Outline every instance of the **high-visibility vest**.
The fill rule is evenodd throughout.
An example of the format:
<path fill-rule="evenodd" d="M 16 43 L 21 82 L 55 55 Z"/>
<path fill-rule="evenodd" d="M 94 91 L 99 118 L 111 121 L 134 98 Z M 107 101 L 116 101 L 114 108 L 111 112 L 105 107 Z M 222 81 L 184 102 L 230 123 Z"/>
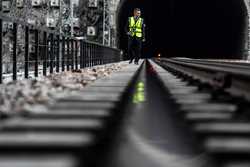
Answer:
<path fill-rule="evenodd" d="M 129 17 L 129 30 L 131 34 L 132 37 L 136 36 L 137 37 L 141 38 L 142 36 L 142 35 L 143 19 L 141 18 L 139 18 L 136 22 L 134 17 Z"/>

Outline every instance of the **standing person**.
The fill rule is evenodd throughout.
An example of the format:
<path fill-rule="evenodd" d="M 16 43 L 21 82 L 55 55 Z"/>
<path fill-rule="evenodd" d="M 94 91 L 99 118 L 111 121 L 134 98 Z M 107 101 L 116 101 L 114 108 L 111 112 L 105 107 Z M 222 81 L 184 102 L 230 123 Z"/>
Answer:
<path fill-rule="evenodd" d="M 144 20 L 145 19 L 141 18 L 141 11 L 139 8 L 135 8 L 134 11 L 134 16 L 128 18 L 127 27 L 126 25 L 126 30 L 128 37 L 128 51 L 129 59 L 130 59 L 129 63 L 133 63 L 133 59 L 135 59 L 134 63 L 137 65 L 141 56 L 142 44 L 142 42 L 145 42 L 145 25 Z"/>

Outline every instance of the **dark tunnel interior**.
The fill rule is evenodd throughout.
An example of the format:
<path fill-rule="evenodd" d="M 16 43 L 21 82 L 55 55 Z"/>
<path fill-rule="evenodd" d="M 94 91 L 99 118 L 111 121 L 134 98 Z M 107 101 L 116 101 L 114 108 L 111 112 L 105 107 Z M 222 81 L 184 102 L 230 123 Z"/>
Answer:
<path fill-rule="evenodd" d="M 128 16 L 132 15 L 133 8 L 138 7 L 142 9 L 142 17 L 144 17 L 146 24 L 146 41 L 143 45 L 143 57 L 149 58 L 155 56 L 159 53 L 164 57 L 178 57 L 201 58 L 232 58 L 237 59 L 242 58 L 245 44 L 245 35 L 247 32 L 247 10 L 243 0 L 194 0 L 190 1 L 184 0 L 149 0 L 145 1 L 137 0 L 121 0 L 117 21 L 118 29 L 118 39 L 119 47 L 127 53 L 127 37 L 124 31 L 124 27 Z"/>

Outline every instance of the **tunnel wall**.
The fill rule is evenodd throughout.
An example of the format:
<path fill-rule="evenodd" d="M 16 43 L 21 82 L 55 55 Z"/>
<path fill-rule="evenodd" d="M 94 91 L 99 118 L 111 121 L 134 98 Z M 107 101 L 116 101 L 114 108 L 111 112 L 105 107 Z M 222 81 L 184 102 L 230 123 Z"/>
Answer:
<path fill-rule="evenodd" d="M 180 38 L 175 39 L 175 37 L 171 37 L 176 41 L 167 41 L 161 42 L 166 44 L 165 46 L 162 44 L 161 48 L 157 51 L 160 52 L 164 52 L 164 51 L 168 46 L 169 52 L 165 53 L 166 57 L 182 56 L 182 57 L 203 58 L 241 58 L 245 56 L 249 55 L 250 50 L 248 49 L 250 48 L 249 41 L 250 34 L 249 29 L 249 17 L 246 16 L 248 15 L 249 16 L 249 10 L 247 10 L 246 14 L 244 13 L 246 9 L 244 9 L 241 7 L 242 8 L 240 12 L 234 11 L 232 12 L 235 12 L 234 20 L 237 20 L 238 18 L 242 19 L 242 17 L 246 17 L 244 22 L 240 23 L 245 25 L 238 25 L 246 28 L 239 29 L 241 32 L 233 30 L 232 31 L 231 33 L 237 33 L 239 34 L 231 38 L 238 38 L 233 40 L 238 41 L 232 45 L 228 45 L 228 53 L 224 45 L 224 49 L 220 50 L 220 46 L 216 46 L 218 50 L 217 55 L 212 52 L 212 49 L 208 48 L 201 48 L 205 46 L 201 46 L 202 42 L 194 44 L 200 45 L 200 52 L 199 51 L 192 57 L 192 52 L 194 52 L 187 47 L 194 47 L 189 44 L 184 48 L 180 48 L 186 51 L 185 52 L 189 53 L 191 54 L 183 55 L 182 53 L 178 54 L 174 54 L 172 53 L 176 53 L 181 50 L 178 48 L 178 44 L 182 44 L 181 35 L 176 35 Z M 119 47 L 123 49 L 127 49 L 124 46 L 127 44 L 123 41 L 121 41 L 124 36 L 122 35 L 123 31 L 119 25 L 121 21 L 123 21 L 121 16 L 123 11 L 125 10 L 123 5 L 126 3 L 126 0 L 121 0 L 117 10 L 121 12 L 116 13 L 118 15 L 117 19 L 118 31 L 117 38 Z M 216 41 L 214 42 L 218 45 L 223 42 L 227 42 L 228 38 L 224 33 L 224 37 L 221 37 L 220 41 Z M 249 9 L 249 0 L 242 0 L 244 1 L 239 2 L 245 4 L 244 6 Z M 151 52 L 147 49 L 146 53 L 155 56 L 157 52 L 151 50 Z M 179 25 L 176 31 L 176 26 L 175 28 L 175 32 L 179 30 L 180 31 L 181 31 L 183 27 L 180 27 L 182 24 L 178 23 L 179 19 L 176 24 Z M 187 1 L 176 0 L 176 1 L 180 1 L 180 4 L 187 4 L 187 8 L 188 7 L 192 6 L 190 4 L 189 6 Z M 149 39 L 147 39 L 147 43 L 144 48 L 149 48 L 151 43 L 150 43 Z M 204 55 L 204 57 L 199 57 L 200 53 L 202 53 L 203 51 L 207 52 L 207 55 Z M 142 2 L 140 1 L 139 0 L 137 4 L 135 3 L 132 5 L 140 7 L 140 6 Z M 224 27 L 219 27 L 216 29 L 223 32 L 222 28 L 226 28 Z M 208 20 L 210 16 L 208 14 L 204 14 Z M 207 4 L 207 5 L 212 7 L 217 4 Z M 203 39 L 197 36 L 196 35 L 197 41 Z M 205 11 L 202 9 L 201 9 L 196 10 L 200 12 Z M 225 12 L 229 12 L 231 10 L 229 9 L 225 9 Z M 201 30 L 197 29 L 198 33 L 202 34 Z M 171 0 L 168 1 L 168 5 L 171 5 Z M 180 19 L 180 16 L 177 14 L 176 18 Z M 206 25 L 207 24 L 203 21 L 202 20 L 202 24 Z M 236 1 L 231 0 L 232 3 L 236 3 Z M 198 3 L 206 5 L 206 2 L 205 4 L 197 1 Z M 187 42 L 188 41 L 184 39 L 183 42 Z M 235 47 L 235 50 L 231 49 L 232 47 Z M 243 5 L 241 4 L 240 4 L 237 2 L 237 5 Z M 173 34 L 169 33 L 168 35 L 170 36 Z M 186 37 L 192 37 L 187 35 L 186 35 Z M 155 5 L 150 6 L 153 8 L 154 6 Z M 205 40 L 205 43 L 207 46 L 208 42 L 207 44 Z M 213 55 L 213 56 L 208 55 L 210 54 Z M 217 31 L 218 30 L 213 30 L 213 31 Z M 193 16 L 195 16 L 193 12 Z M 227 13 L 223 13 L 224 15 Z M 217 17 L 221 17 L 223 16 L 219 16 Z M 185 24 L 184 23 L 183 26 L 185 26 Z M 216 18 L 215 16 L 212 17 Z M 230 30 L 230 27 L 226 27 L 229 28 Z M 210 38 L 209 36 L 206 37 Z M 233 8 L 232 5 L 231 8 Z M 230 22 L 230 20 L 227 21 Z M 192 24 L 191 21 L 190 24 Z M 153 47 L 155 47 L 154 44 Z M 142 8 L 144 7 L 143 5 Z M 160 8 L 163 9 L 165 8 Z M 226 39 L 221 39 L 224 38 Z M 211 53 L 208 52 L 210 51 Z M 185 19 L 184 22 L 185 23 Z"/>
<path fill-rule="evenodd" d="M 247 34 L 245 38 L 245 54 L 244 58 L 249 60 L 250 58 L 250 0 L 244 0 L 245 5 L 247 10 L 248 15 L 247 20 L 248 25 L 246 29 Z"/>

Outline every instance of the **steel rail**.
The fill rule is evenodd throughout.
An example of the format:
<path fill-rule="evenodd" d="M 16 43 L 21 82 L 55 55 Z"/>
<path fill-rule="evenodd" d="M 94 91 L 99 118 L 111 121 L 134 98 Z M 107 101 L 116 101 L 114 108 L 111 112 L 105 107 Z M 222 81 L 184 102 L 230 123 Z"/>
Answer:
<path fill-rule="evenodd" d="M 250 69 L 250 63 L 244 62 L 232 62 L 226 61 L 222 61 L 218 59 L 219 60 L 213 60 L 203 59 L 205 60 L 199 59 L 184 59 L 174 58 L 174 60 L 176 60 L 186 62 L 190 62 L 194 63 L 195 61 L 195 63 L 208 64 L 220 65 L 226 67 L 230 67 L 231 69 L 231 67 L 246 69 Z"/>
<path fill-rule="evenodd" d="M 187 79 L 189 78 L 193 80 L 194 79 L 203 84 L 212 86 L 215 89 L 220 89 L 230 93 L 237 96 L 242 96 L 250 100 L 250 86 L 249 88 L 250 80 L 250 69 L 245 66 L 223 63 L 210 63 L 206 61 L 199 60 L 199 61 L 191 59 L 187 60 L 171 59 L 166 59 L 157 59 L 156 62 L 166 69 L 172 70 L 179 74 L 179 75 L 183 76 Z"/>
<path fill-rule="evenodd" d="M 192 68 L 204 71 L 215 73 L 224 73 L 229 74 L 235 77 L 239 78 L 246 79 L 250 80 L 250 68 L 245 66 L 236 65 L 223 63 L 211 63 L 204 61 L 197 61 L 192 59 L 188 60 L 184 60 L 168 59 L 161 59 L 162 62 L 170 63 L 183 66 L 185 67 Z"/>

